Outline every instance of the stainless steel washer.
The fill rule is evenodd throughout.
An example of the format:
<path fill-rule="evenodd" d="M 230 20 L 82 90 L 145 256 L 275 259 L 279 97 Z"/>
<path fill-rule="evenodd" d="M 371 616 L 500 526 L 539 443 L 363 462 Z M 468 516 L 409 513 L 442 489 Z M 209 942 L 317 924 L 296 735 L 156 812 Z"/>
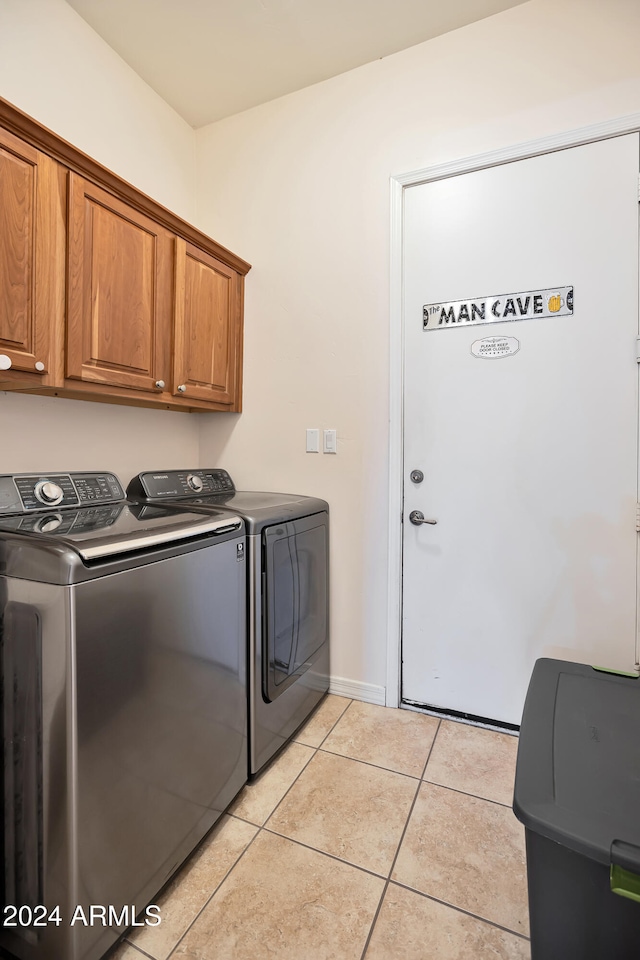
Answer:
<path fill-rule="evenodd" d="M 246 635 L 246 572 L 244 522 L 228 511 L 203 515 L 128 503 L 115 475 L 107 473 L 0 476 L 0 656 L 2 688 L 4 903 L 21 907 L 24 921 L 42 904 L 49 913 L 58 905 L 61 921 L 0 927 L 0 945 L 22 960 L 98 960 L 145 907 L 227 807 L 247 780 Z M 79 905 L 88 919 L 90 905 L 107 907 L 106 921 L 69 923 Z"/>
<path fill-rule="evenodd" d="M 329 507 L 325 500 L 292 494 L 237 491 L 227 471 L 217 468 L 141 473 L 129 483 L 127 495 L 138 502 L 180 505 L 184 509 L 209 513 L 224 509 L 244 518 L 247 530 L 249 579 L 248 588 L 248 645 L 249 777 L 255 776 L 274 757 L 322 700 L 329 686 Z"/>

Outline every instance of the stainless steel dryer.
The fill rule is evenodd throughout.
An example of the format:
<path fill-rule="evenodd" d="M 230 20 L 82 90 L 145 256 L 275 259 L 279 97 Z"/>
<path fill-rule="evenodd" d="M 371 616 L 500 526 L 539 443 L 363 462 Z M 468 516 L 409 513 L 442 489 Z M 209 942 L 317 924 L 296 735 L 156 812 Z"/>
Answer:
<path fill-rule="evenodd" d="M 324 500 L 292 494 L 237 491 L 229 474 L 221 468 L 141 473 L 127 487 L 128 498 L 145 503 L 167 503 L 194 511 L 215 512 L 223 508 L 244 519 L 247 530 L 249 579 L 248 587 L 249 777 L 255 776 L 293 735 L 323 698 L 329 688 L 329 506 Z"/>
<path fill-rule="evenodd" d="M 111 473 L 0 476 L 0 644 L 3 768 L 3 904 L 18 907 L 14 927 L 0 927 L 0 945 L 22 960 L 98 960 L 149 902 L 231 802 L 247 779 L 246 672 L 246 571 L 244 522 L 229 511 L 194 514 L 157 506 L 127 504 L 117 478 Z M 90 905 L 106 908 L 106 916 L 90 917 Z M 70 923 L 79 906 L 87 922 Z"/>

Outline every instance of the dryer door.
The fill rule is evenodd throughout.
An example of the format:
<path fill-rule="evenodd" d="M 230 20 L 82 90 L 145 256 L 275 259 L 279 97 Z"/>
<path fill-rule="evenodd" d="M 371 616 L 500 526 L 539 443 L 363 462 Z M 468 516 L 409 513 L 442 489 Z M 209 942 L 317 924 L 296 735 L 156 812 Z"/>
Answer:
<path fill-rule="evenodd" d="M 328 636 L 328 513 L 322 512 L 311 516 L 265 528 L 263 534 L 263 695 L 268 702 L 273 701 L 313 664 Z"/>

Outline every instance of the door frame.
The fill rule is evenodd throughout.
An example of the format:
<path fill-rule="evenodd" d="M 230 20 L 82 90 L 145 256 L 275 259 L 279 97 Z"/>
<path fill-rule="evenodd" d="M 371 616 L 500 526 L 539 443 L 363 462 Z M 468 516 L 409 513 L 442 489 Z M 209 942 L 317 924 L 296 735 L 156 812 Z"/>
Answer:
<path fill-rule="evenodd" d="M 404 378 L 403 256 L 404 202 L 405 188 L 586 144 L 597 141 L 640 131 L 640 114 L 632 114 L 594 125 L 575 129 L 551 136 L 516 144 L 496 150 L 396 175 L 390 176 L 390 293 L 389 462 L 388 574 L 387 597 L 387 644 L 385 702 L 387 707 L 399 707 L 401 703 L 402 580 L 403 534 Z M 639 173 L 639 203 L 640 199 L 640 177 Z"/>

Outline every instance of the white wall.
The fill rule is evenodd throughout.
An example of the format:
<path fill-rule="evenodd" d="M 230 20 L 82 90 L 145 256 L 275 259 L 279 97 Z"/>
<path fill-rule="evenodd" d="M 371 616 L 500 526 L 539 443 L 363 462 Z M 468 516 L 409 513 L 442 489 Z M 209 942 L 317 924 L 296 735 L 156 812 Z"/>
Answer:
<path fill-rule="evenodd" d="M 194 138 L 192 128 L 133 71 L 64 0 L 0 0 L 0 95 L 185 219 L 192 220 L 195 213 L 194 172 Z"/>
<path fill-rule="evenodd" d="M 195 208 L 194 134 L 191 128 L 133 72 L 63 0 L 0 0 L 0 95 L 186 219 L 193 220 Z M 195 415 L 14 394 L 0 394 L 1 472 L 71 469 L 112 469 L 126 482 L 139 470 L 197 463 L 199 426 Z"/>
<path fill-rule="evenodd" d="M 255 266 L 247 278 L 244 413 L 235 418 L 202 422 L 201 462 L 225 465 L 244 488 L 289 490 L 326 497 L 332 507 L 333 674 L 377 687 L 385 684 L 388 490 L 389 276 L 389 176 L 640 111 L 640 5 L 634 0 L 535 0 L 520 7 L 197 131 L 198 219 L 203 229 L 236 249 Z M 304 427 L 337 427 L 338 456 L 304 454 Z"/>

